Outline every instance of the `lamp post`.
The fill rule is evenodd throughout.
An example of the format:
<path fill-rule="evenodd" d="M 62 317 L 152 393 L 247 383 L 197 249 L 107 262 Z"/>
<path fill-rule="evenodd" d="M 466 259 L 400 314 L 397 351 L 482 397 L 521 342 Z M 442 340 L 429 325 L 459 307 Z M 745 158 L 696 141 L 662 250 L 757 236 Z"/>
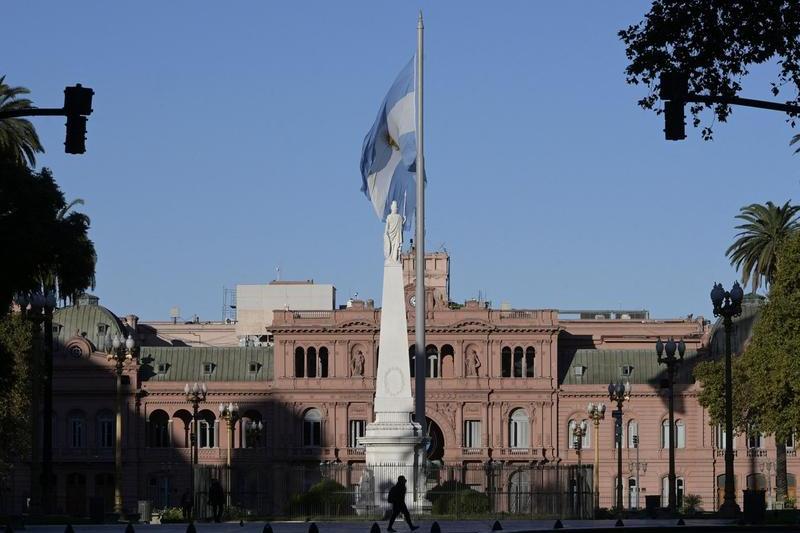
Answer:
<path fill-rule="evenodd" d="M 190 439 L 192 447 L 192 455 L 190 475 L 190 482 L 192 494 L 192 512 L 194 513 L 195 502 L 196 498 L 195 489 L 195 469 L 198 462 L 198 421 L 197 419 L 199 403 L 205 402 L 207 394 L 207 387 L 205 383 L 195 383 L 191 386 L 187 383 L 184 388 L 186 400 L 192 404 L 193 411 L 191 435 Z"/>
<path fill-rule="evenodd" d="M 226 464 L 227 468 L 226 477 L 226 503 L 229 508 L 231 504 L 231 452 L 233 445 L 233 431 L 234 425 L 239 418 L 239 407 L 237 403 L 230 402 L 227 406 L 223 403 L 219 403 L 219 412 L 220 418 L 227 421 L 228 432 L 229 440 L 228 438 L 227 459 Z"/>
<path fill-rule="evenodd" d="M 582 488 L 581 455 L 583 439 L 587 431 L 587 422 L 584 420 L 577 424 L 573 432 L 574 438 L 574 446 L 577 456 L 576 487 L 575 496 L 576 505 L 579 505 L 582 500 Z M 578 514 L 580 517 L 580 509 L 577 508 Z"/>
<path fill-rule="evenodd" d="M 31 319 L 42 328 L 43 387 L 42 408 L 43 413 L 41 471 L 39 480 L 40 486 L 41 510 L 45 515 L 53 510 L 53 490 L 55 486 L 52 461 L 53 379 L 53 312 L 57 303 L 56 292 L 42 285 L 41 290 L 36 290 L 26 294 L 22 293 L 17 296 L 16 300 L 24 316 Z"/>
<path fill-rule="evenodd" d="M 622 475 L 622 413 L 623 403 L 630 398 L 630 393 L 631 387 L 628 381 L 623 382 L 620 380 L 615 383 L 609 384 L 608 389 L 609 397 L 611 402 L 616 402 L 618 408 L 611 413 L 615 420 L 615 440 L 617 448 L 617 473 L 616 496 L 618 513 L 622 513 L 623 506 L 622 501 L 623 490 Z"/>
<path fill-rule="evenodd" d="M 725 334 L 725 426 L 726 430 L 725 441 L 725 481 L 724 500 L 719 510 L 720 515 L 726 517 L 735 517 L 740 511 L 735 498 L 733 443 L 732 387 L 731 350 L 731 340 L 732 318 L 741 315 L 744 292 L 738 282 L 734 282 L 732 289 L 727 292 L 720 283 L 715 283 L 710 295 L 712 301 L 714 316 L 722 317 Z"/>
<path fill-rule="evenodd" d="M 599 510 L 599 427 L 600 421 L 604 419 L 604 414 L 606 410 L 605 404 L 588 403 L 587 413 L 594 425 L 594 455 L 593 478 L 594 508 Z"/>
<path fill-rule="evenodd" d="M 262 432 L 264 427 L 261 421 L 252 420 L 250 423 L 245 425 L 247 447 L 257 447 L 260 443 Z"/>
<path fill-rule="evenodd" d="M 133 362 L 135 342 L 131 334 L 126 340 L 124 336 L 115 334 L 112 338 L 110 332 L 105 338 L 105 348 L 109 362 L 113 362 L 116 378 L 116 392 L 115 401 L 116 405 L 115 422 L 115 458 L 114 513 L 121 516 L 123 512 L 122 487 L 122 391 L 122 376 L 125 368 Z"/>
<path fill-rule="evenodd" d="M 668 477 L 668 508 L 671 513 L 675 513 L 677 509 L 676 498 L 675 451 L 675 446 L 674 399 L 674 377 L 677 366 L 682 362 L 685 352 L 685 343 L 681 339 L 677 344 L 672 337 L 664 344 L 659 337 L 656 343 L 656 350 L 659 364 L 667 364 L 668 386 L 668 425 L 669 423 L 668 436 L 669 470 Z M 676 358 L 676 349 L 678 355 Z"/>

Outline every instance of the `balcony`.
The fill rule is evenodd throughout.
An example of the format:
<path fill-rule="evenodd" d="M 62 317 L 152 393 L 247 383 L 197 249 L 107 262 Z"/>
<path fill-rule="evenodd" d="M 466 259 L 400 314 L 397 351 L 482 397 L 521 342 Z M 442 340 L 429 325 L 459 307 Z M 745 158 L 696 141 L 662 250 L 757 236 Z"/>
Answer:
<path fill-rule="evenodd" d="M 460 449 L 463 456 L 476 456 L 478 457 L 487 455 L 487 448 L 477 447 L 464 447 Z"/>
<path fill-rule="evenodd" d="M 759 448 L 751 448 L 747 450 L 747 457 L 766 457 L 767 455 L 767 450 Z"/>
<path fill-rule="evenodd" d="M 718 457 L 724 457 L 725 453 L 725 449 L 715 449 L 715 456 Z M 734 449 L 732 452 L 733 452 L 733 456 L 735 459 L 738 455 L 737 450 Z"/>
<path fill-rule="evenodd" d="M 105 462 L 114 460 L 114 447 L 93 447 L 89 448 L 85 447 L 74 448 L 66 447 L 53 448 L 53 456 L 55 460 L 64 461 L 83 461 L 81 462 L 92 461 Z"/>
<path fill-rule="evenodd" d="M 531 460 L 539 458 L 539 450 L 532 448 L 510 447 L 496 449 L 493 455 L 493 459 L 508 460 Z"/>

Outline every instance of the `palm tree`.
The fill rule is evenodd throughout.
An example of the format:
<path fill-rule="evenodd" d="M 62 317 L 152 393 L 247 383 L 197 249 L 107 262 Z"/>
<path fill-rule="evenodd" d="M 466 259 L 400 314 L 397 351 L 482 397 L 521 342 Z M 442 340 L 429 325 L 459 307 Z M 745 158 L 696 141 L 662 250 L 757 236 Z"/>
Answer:
<path fill-rule="evenodd" d="M 788 200 L 783 206 L 777 206 L 770 201 L 765 204 L 753 204 L 740 208 L 740 214 L 735 217 L 745 222 L 735 228 L 741 231 L 736 235 L 736 239 L 726 252 L 732 266 L 741 271 L 743 285 L 751 284 L 752 292 L 756 292 L 761 285 L 768 287 L 774 278 L 777 267 L 777 251 L 782 241 L 793 232 L 798 230 L 797 214 L 800 210 L 800 206 L 792 206 Z"/>
<path fill-rule="evenodd" d="M 28 164 L 35 168 L 35 153 L 44 151 L 34 127 L 29 120 L 21 118 L 0 119 L 0 157 L 9 159 L 20 164 Z M 30 92 L 26 87 L 11 87 L 5 83 L 5 76 L 0 76 L 0 112 L 32 108 L 32 102 L 28 99 L 19 97 Z"/>

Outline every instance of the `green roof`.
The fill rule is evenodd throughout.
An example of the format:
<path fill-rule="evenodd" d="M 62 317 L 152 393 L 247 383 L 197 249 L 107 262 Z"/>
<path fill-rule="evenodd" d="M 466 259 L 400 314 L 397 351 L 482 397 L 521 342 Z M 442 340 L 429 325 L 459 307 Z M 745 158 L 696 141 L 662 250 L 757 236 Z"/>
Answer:
<path fill-rule="evenodd" d="M 647 384 L 658 386 L 661 380 L 667 377 L 666 365 L 659 365 L 654 347 L 653 349 L 617 350 L 576 349 L 565 374 L 560 382 L 565 385 L 572 385 L 589 384 L 593 385 L 602 384 L 606 385 L 619 379 L 628 379 L 631 384 Z M 692 372 L 694 367 L 698 360 L 696 352 L 687 352 L 683 363 L 679 365 L 675 378 L 675 383 L 693 383 Z M 631 371 L 629 376 L 623 376 L 623 367 L 629 367 Z M 580 371 L 575 371 L 580 366 Z"/>
<path fill-rule="evenodd" d="M 761 309 L 766 301 L 764 297 L 759 295 L 749 294 L 744 297 L 741 315 L 732 319 L 731 344 L 731 350 L 733 355 L 737 355 L 741 353 L 752 335 L 754 326 L 760 315 Z M 711 355 L 715 358 L 724 357 L 724 351 L 725 335 L 721 318 L 713 326 L 710 348 Z"/>
<path fill-rule="evenodd" d="M 274 377 L 274 359 L 272 347 L 185 347 L 163 346 L 144 346 L 140 348 L 139 358 L 141 365 L 140 372 L 142 379 L 152 381 L 178 382 L 219 381 L 271 381 Z M 254 367 L 255 371 L 251 371 L 251 363 L 255 363 Z"/>
<path fill-rule="evenodd" d="M 69 339 L 77 335 L 82 335 L 93 344 L 96 349 L 103 350 L 105 334 L 100 333 L 98 326 L 103 325 L 105 330 L 113 336 L 119 334 L 127 335 L 119 318 L 106 308 L 97 304 L 96 301 L 83 305 L 75 305 L 56 309 L 53 314 L 54 334 L 54 341 L 58 347 L 63 347 Z"/>

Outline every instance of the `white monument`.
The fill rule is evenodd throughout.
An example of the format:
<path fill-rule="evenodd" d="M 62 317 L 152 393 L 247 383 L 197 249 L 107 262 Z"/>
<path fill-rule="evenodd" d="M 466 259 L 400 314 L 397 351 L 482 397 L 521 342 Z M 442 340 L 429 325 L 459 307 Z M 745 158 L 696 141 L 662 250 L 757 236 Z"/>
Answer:
<path fill-rule="evenodd" d="M 408 481 L 408 495 L 405 503 L 420 510 L 425 487 L 420 470 L 424 460 L 424 440 L 420 424 L 412 421 L 411 416 L 414 411 L 408 355 L 408 332 L 404 293 L 401 257 L 404 217 L 397 213 L 397 203 L 392 201 L 391 212 L 387 217 L 384 235 L 384 276 L 379 343 L 379 353 L 374 404 L 374 421 L 366 426 L 365 436 L 359 440 L 365 447 L 367 474 L 362 478 L 359 507 L 363 509 L 387 506 L 386 497 L 389 487 L 395 483 L 399 475 L 404 475 Z"/>

